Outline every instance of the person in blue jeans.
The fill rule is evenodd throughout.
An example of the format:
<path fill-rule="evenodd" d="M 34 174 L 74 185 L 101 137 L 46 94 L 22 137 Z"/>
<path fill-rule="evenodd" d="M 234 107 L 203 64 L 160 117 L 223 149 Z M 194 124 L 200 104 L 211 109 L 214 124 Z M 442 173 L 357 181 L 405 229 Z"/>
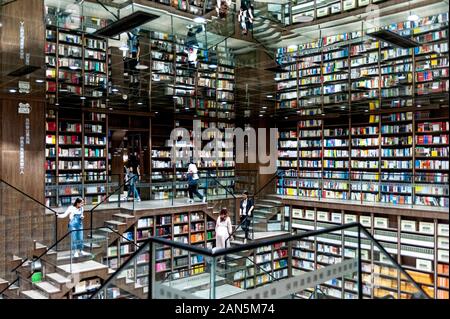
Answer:
<path fill-rule="evenodd" d="M 71 247 L 72 251 L 74 257 L 79 257 L 80 255 L 84 255 L 83 248 L 84 244 L 83 237 L 83 228 L 84 210 L 83 206 L 84 204 L 83 199 L 77 197 L 72 206 L 69 206 L 67 210 L 63 213 L 58 215 L 59 218 L 64 218 L 69 216 L 68 228 L 71 233 Z"/>
<path fill-rule="evenodd" d="M 137 181 L 139 177 L 139 174 L 136 174 L 133 169 L 133 165 L 128 168 L 128 172 L 127 177 L 129 181 L 129 188 L 128 197 L 132 196 L 133 198 L 133 200 L 141 201 L 136 185 Z"/>

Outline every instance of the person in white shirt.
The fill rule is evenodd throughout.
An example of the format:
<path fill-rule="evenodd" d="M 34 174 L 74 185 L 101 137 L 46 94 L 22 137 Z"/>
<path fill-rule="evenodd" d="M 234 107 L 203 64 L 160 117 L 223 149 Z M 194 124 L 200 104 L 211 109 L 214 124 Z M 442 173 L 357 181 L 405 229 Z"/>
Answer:
<path fill-rule="evenodd" d="M 194 194 L 201 199 L 204 204 L 206 201 L 206 197 L 201 194 L 198 190 L 197 188 L 198 186 L 198 182 L 199 178 L 197 166 L 191 160 L 191 162 L 188 167 L 188 172 L 187 176 L 188 182 L 188 190 L 189 196 L 188 203 L 193 203 L 194 201 Z"/>
<path fill-rule="evenodd" d="M 226 248 L 230 246 L 230 242 L 231 238 L 227 240 L 230 236 L 232 233 L 232 226 L 230 217 L 228 216 L 228 212 L 226 208 L 222 208 L 218 219 L 216 222 L 216 228 L 215 226 L 216 236 L 216 247 L 217 249 Z"/>
<path fill-rule="evenodd" d="M 84 255 L 83 251 L 83 228 L 84 210 L 83 206 L 84 204 L 83 199 L 77 197 L 72 206 L 69 206 L 65 212 L 66 213 L 58 214 L 58 218 L 64 218 L 69 216 L 69 222 L 68 227 L 71 232 L 71 244 L 72 252 L 74 253 L 74 257 L 79 257 L 80 255 Z"/>

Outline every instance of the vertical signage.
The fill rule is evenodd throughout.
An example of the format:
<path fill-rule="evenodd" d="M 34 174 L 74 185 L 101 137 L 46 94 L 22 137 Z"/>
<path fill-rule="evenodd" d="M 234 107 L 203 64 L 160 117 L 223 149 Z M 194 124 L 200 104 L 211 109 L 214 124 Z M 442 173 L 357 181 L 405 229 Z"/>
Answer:
<path fill-rule="evenodd" d="M 30 143 L 30 119 L 27 117 L 25 120 L 25 143 L 29 145 Z"/>
<path fill-rule="evenodd" d="M 23 60 L 25 59 L 25 34 L 24 21 L 22 21 L 20 22 L 19 33 L 19 37 L 20 59 Z"/>
<path fill-rule="evenodd" d="M 25 168 L 25 140 L 24 136 L 22 136 L 20 137 L 19 148 L 19 172 L 22 176 L 24 174 Z"/>

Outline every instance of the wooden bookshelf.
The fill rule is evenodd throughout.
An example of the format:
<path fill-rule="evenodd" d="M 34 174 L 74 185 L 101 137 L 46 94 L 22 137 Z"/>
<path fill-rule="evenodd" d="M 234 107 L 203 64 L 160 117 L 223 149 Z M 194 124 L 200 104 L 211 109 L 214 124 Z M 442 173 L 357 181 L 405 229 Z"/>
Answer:
<path fill-rule="evenodd" d="M 381 41 L 368 40 L 364 30 L 324 37 L 314 42 L 278 49 L 277 58 L 285 70 L 276 76 L 278 89 L 276 106 L 279 111 L 291 113 L 296 111 L 298 118 L 298 138 L 291 141 L 292 151 L 298 143 L 298 158 L 283 159 L 279 166 L 281 170 L 298 170 L 299 175 L 297 179 L 291 177 L 287 187 L 278 187 L 278 193 L 314 197 L 388 203 L 403 205 L 449 206 L 448 188 L 448 118 L 448 60 L 448 13 L 425 17 L 417 22 L 400 22 L 385 27 L 406 36 L 410 36 L 421 44 L 413 49 L 397 49 Z M 317 122 L 315 126 L 303 129 L 313 116 Z M 286 145 L 286 141 L 279 140 L 280 149 Z M 330 112 L 338 116 L 327 117 Z M 317 119 L 322 114 L 323 120 Z"/>
<path fill-rule="evenodd" d="M 421 286 L 430 297 L 444 298 L 448 293 L 448 220 L 391 215 L 379 213 L 363 213 L 351 211 L 297 206 L 284 206 L 290 217 L 290 230 L 296 233 L 315 230 L 353 222 L 360 222 L 405 269 Z M 342 234 L 330 234 L 314 237 L 300 241 L 292 246 L 292 261 L 291 268 L 292 273 L 313 270 L 327 264 L 333 264 L 339 262 L 345 258 L 356 257 L 355 245 L 357 234 L 356 230 L 349 230 Z M 402 277 L 396 272 L 391 263 L 378 252 L 368 240 L 362 240 L 363 295 L 368 298 L 380 297 L 387 293 L 397 297 L 410 298 L 415 289 Z M 321 289 L 332 296 L 341 298 L 342 292 L 352 298 L 357 298 L 357 292 L 354 279 L 348 279 L 337 278 L 331 284 L 321 285 Z M 347 291 L 350 286 L 354 292 Z M 372 281 L 370 275 L 375 276 Z"/>

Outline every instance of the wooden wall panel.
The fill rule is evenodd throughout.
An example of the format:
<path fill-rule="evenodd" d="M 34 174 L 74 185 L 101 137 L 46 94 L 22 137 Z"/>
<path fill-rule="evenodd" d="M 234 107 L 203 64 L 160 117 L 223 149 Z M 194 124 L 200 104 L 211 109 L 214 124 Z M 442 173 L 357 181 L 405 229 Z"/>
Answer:
<path fill-rule="evenodd" d="M 44 194 L 45 126 L 45 85 L 36 83 L 36 79 L 44 79 L 44 41 L 45 37 L 44 12 L 44 0 L 17 0 L 1 7 L 0 50 L 0 165 L 0 178 L 4 180 L 40 202 L 44 202 Z M 10 271 L 8 264 L 11 260 L 12 256 L 29 257 L 32 247 L 33 239 L 45 243 L 44 238 L 51 230 L 45 221 L 45 210 L 39 205 L 18 192 L 4 185 L 0 190 L 1 201 L 0 220 L 0 276 Z M 41 68 L 28 75 L 17 77 L 8 76 L 7 74 L 25 65 L 26 61 L 20 58 L 19 33 L 21 20 L 24 22 L 25 32 L 24 55 L 30 55 L 29 64 Z M 19 153 L 20 137 L 25 135 L 25 120 L 28 116 L 30 123 L 30 144 L 25 144 L 25 159 L 24 174 L 20 174 L 19 165 Z M 28 94 L 20 93 L 11 94 L 7 91 L 11 88 L 18 88 L 19 81 L 25 81 L 30 83 L 32 91 Z M 29 103 L 32 109 L 29 115 L 18 114 L 18 103 Z"/>

